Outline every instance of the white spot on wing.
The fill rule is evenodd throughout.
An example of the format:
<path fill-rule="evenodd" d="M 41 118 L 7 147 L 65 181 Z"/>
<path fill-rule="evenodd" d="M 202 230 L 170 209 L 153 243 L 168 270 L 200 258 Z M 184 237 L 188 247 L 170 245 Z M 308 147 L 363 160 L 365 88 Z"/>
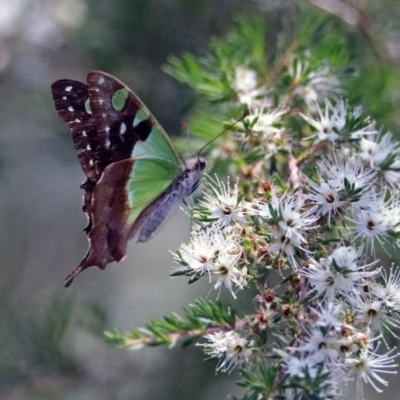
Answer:
<path fill-rule="evenodd" d="M 85 130 L 82 131 L 82 136 L 86 137 L 87 135 Z"/>
<path fill-rule="evenodd" d="M 100 77 L 98 81 L 99 84 L 103 84 L 105 81 L 104 77 Z"/>
<path fill-rule="evenodd" d="M 73 112 L 74 111 L 72 106 L 69 106 L 68 109 L 68 111 Z"/>
<path fill-rule="evenodd" d="M 90 151 L 91 149 L 89 143 L 86 147 L 86 150 Z"/>
<path fill-rule="evenodd" d="M 68 97 L 64 96 L 63 95 L 62 100 L 67 100 L 67 98 Z"/>
<path fill-rule="evenodd" d="M 71 86 L 67 86 L 65 89 L 66 92 L 70 92 L 71 91 L 73 87 Z"/>
<path fill-rule="evenodd" d="M 94 163 L 92 159 L 89 160 L 89 164 L 92 168 L 94 165 Z"/>
<path fill-rule="evenodd" d="M 76 120 L 75 118 L 75 122 L 80 123 L 81 121 L 81 120 L 77 118 Z"/>
<path fill-rule="evenodd" d="M 110 146 L 110 140 L 107 138 L 104 145 L 107 150 Z"/>
<path fill-rule="evenodd" d="M 126 124 L 122 122 L 120 128 L 120 134 L 124 134 L 125 133 L 127 129 Z"/>

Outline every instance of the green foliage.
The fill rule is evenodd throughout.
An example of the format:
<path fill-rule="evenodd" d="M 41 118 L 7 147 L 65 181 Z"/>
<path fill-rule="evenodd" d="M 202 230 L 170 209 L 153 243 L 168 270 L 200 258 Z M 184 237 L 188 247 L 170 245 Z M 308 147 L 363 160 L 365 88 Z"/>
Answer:
<path fill-rule="evenodd" d="M 191 54 L 186 54 L 179 58 L 170 56 L 169 63 L 164 70 L 179 81 L 189 86 L 200 98 L 192 112 L 190 129 L 192 134 L 206 141 L 210 140 L 223 130 L 220 120 L 227 121 L 226 126 L 234 119 L 239 119 L 238 108 L 245 112 L 247 107 L 238 103 L 237 90 L 235 83 L 238 68 L 244 67 L 255 72 L 258 77 L 258 84 L 265 87 L 264 94 L 269 91 L 269 86 L 273 85 L 282 92 L 290 92 L 294 86 L 306 85 L 315 70 L 328 62 L 335 73 L 344 74 L 349 57 L 345 39 L 334 30 L 333 19 L 317 13 L 301 10 L 294 18 L 304 19 L 304 23 L 296 24 L 291 19 L 290 24 L 298 27 L 299 32 L 286 32 L 284 39 L 277 47 L 267 46 L 268 30 L 264 19 L 238 17 L 235 21 L 235 29 L 224 38 L 214 38 L 211 43 L 210 52 L 206 57 L 198 58 Z M 293 80 L 293 75 L 288 74 L 289 70 L 294 70 L 299 67 L 303 70 L 298 80 Z M 255 152 L 247 154 L 246 157 L 261 158 L 256 148 Z M 278 99 L 277 93 L 271 95 Z M 218 140 L 216 145 L 224 141 Z"/>
<path fill-rule="evenodd" d="M 76 308 L 72 301 L 62 301 L 55 298 L 48 306 L 40 308 L 38 313 L 36 308 L 26 307 L 22 310 L 2 309 L 3 319 L 9 322 L 0 332 L 0 337 L 5 344 L 4 336 L 9 338 L 7 346 L 2 346 L 0 352 L 0 383 L 10 382 L 17 380 L 26 380 L 35 379 L 35 373 L 68 374 L 75 374 L 79 368 L 73 353 L 69 337 L 70 329 L 77 326 L 76 321 L 72 320 L 73 312 Z M 85 315 L 75 314 L 80 319 L 79 326 L 84 329 L 99 337 L 104 330 L 106 319 L 105 310 L 97 305 L 87 304 L 80 308 Z"/>
<path fill-rule="evenodd" d="M 172 57 L 169 58 L 169 65 L 165 66 L 164 70 L 179 81 L 188 85 L 196 92 L 204 96 L 212 103 L 226 102 L 236 95 L 232 88 L 230 82 L 234 76 L 236 67 L 246 65 L 260 72 L 265 72 L 266 65 L 265 50 L 265 40 L 266 28 L 262 19 L 260 18 L 249 21 L 243 18 L 237 18 L 236 23 L 236 30 L 224 39 L 220 39 L 214 38 L 211 43 L 211 48 L 212 54 L 207 57 L 199 59 L 191 54 L 185 54 L 182 58 Z"/>
<path fill-rule="evenodd" d="M 106 332 L 106 337 L 108 341 L 122 347 L 136 348 L 145 344 L 150 346 L 167 345 L 173 346 L 179 341 L 182 347 L 185 347 L 196 342 L 210 329 L 214 327 L 235 328 L 236 319 L 234 310 L 230 308 L 226 311 L 221 301 L 206 301 L 201 299 L 190 305 L 184 308 L 185 319 L 174 313 L 169 316 L 158 319 L 153 319 L 147 323 L 146 328 L 134 329 L 130 334 L 123 334 L 119 331 L 111 332 Z"/>
<path fill-rule="evenodd" d="M 66 347 L 66 337 L 71 316 L 72 304 L 69 302 L 54 301 L 46 308 L 41 310 L 41 312 L 36 314 L 27 310 L 14 312 L 6 317 L 9 322 L 8 326 L 2 328 L 2 335 L 7 334 L 11 339 L 7 346 L 2 346 L 0 353 L 0 375 L 3 380 L 9 380 L 25 378 L 29 378 L 31 369 L 40 369 L 59 373 L 64 372 L 72 372 L 76 369 L 76 365 L 72 355 Z M 2 310 L 7 313 L 12 310 Z M 21 365 L 26 366 L 21 369 Z"/>
<path fill-rule="evenodd" d="M 351 41 L 354 34 L 344 30 L 344 23 L 327 14 L 322 14 L 319 10 L 301 6 L 294 15 L 287 16 L 284 34 L 276 47 L 268 46 L 267 41 L 268 30 L 262 18 L 245 19 L 241 17 L 236 19 L 234 31 L 222 39 L 218 38 L 212 40 L 209 56 L 198 58 L 188 53 L 180 58 L 171 57 L 165 71 L 179 81 L 189 86 L 200 97 L 192 114 L 191 133 L 208 141 L 222 130 L 220 120 L 227 117 L 238 118 L 236 93 L 234 85 L 235 69 L 241 66 L 254 70 L 259 77 L 259 83 L 265 83 L 267 87 L 272 85 L 286 92 L 295 86 L 308 84 L 310 76 L 321 66 L 329 65 L 332 73 L 336 74 L 349 89 L 350 99 L 353 104 L 360 104 L 362 95 L 362 102 L 373 116 L 391 125 L 389 119 L 394 117 L 396 109 L 394 91 L 400 89 L 400 82 L 395 68 L 389 64 L 384 65 L 377 60 L 374 64 L 366 49 L 365 54 L 370 64 L 367 69 L 361 58 L 356 58 L 358 49 Z M 303 71 L 295 82 L 292 75 L 288 74 L 289 69 L 296 69 L 300 65 Z"/>
<path fill-rule="evenodd" d="M 247 390 L 246 394 L 242 398 L 232 397 L 232 400 L 268 399 L 281 400 L 288 399 L 284 394 L 285 384 L 280 388 L 276 386 L 276 381 L 278 377 L 279 369 L 275 367 L 268 367 L 262 366 L 257 370 L 242 370 L 243 380 L 237 383 L 238 385 L 246 388 Z M 314 378 L 307 374 L 305 374 L 304 382 L 300 384 L 294 382 L 294 386 L 297 389 L 302 389 L 299 392 L 298 398 L 302 400 L 322 400 L 327 398 L 326 395 L 320 395 L 319 390 L 327 376 L 321 369 Z"/>

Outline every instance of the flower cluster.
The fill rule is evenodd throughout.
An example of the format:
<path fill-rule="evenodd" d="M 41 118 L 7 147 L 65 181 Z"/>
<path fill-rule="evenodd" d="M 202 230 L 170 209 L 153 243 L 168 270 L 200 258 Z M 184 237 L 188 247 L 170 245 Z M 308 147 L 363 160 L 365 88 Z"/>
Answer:
<path fill-rule="evenodd" d="M 379 391 L 386 385 L 385 375 L 396 373 L 397 350 L 392 345 L 400 327 L 400 268 L 394 265 L 388 267 L 387 257 L 400 248 L 400 144 L 372 118 L 346 98 L 345 83 L 340 77 L 347 68 L 335 52 L 341 44 L 330 37 L 318 52 L 304 47 L 305 37 L 319 37 L 322 32 L 319 25 L 284 49 L 279 38 L 274 56 L 266 55 L 265 30 L 260 20 L 247 23 L 239 19 L 237 32 L 213 43 L 214 54 L 201 60 L 188 56 L 172 62 L 172 74 L 210 101 L 202 104 L 196 123 L 196 134 L 209 142 L 215 120 L 228 127 L 223 136 L 225 143 L 215 151 L 219 139 L 202 148 L 213 171 L 212 176 L 206 176 L 202 197 L 192 208 L 192 232 L 189 240 L 173 252 L 174 263 L 171 276 L 186 276 L 191 284 L 201 279 L 217 290 L 217 300 L 199 300 L 184 309 L 186 320 L 174 314 L 159 321 L 152 320 L 144 331 L 135 331 L 125 345 L 132 346 L 138 343 L 167 344 L 199 342 L 207 356 L 217 360 L 216 371 L 229 373 L 240 369 L 243 379 L 240 383 L 245 389 L 244 399 L 343 399 L 355 385 L 358 399 L 363 399 L 364 385 Z M 229 308 L 220 299 L 224 287 L 231 301 Z"/>
<path fill-rule="evenodd" d="M 304 107 L 295 115 L 302 128 L 301 136 L 290 130 L 291 106 L 286 100 L 285 105 L 274 104 L 272 93 L 259 86 L 256 73 L 243 67 L 237 69 L 232 86 L 240 103 L 247 105 L 249 113 L 238 126 L 236 134 L 238 154 L 246 155 L 257 150 L 260 155 L 252 167 L 245 170 L 232 188 L 230 182 L 208 177 L 203 197 L 193 209 L 194 228 L 190 241 L 174 253 L 175 262 L 173 275 L 187 275 L 191 282 L 206 276 L 217 290 L 224 284 L 236 299 L 239 290 L 256 288 L 257 293 L 254 297 L 255 313 L 237 320 L 234 327 L 212 327 L 204 335 L 205 354 L 218 359 L 217 371 L 230 372 L 236 367 L 256 369 L 259 360 L 280 368 L 282 372 L 274 377 L 273 393 L 304 392 L 317 394 L 321 398 L 336 398 L 343 395 L 352 383 L 356 382 L 358 397 L 363 398 L 363 383 L 368 383 L 378 391 L 387 383 L 380 374 L 395 373 L 395 348 L 381 353 L 379 343 L 383 341 L 388 346 L 383 334 L 388 332 L 397 337 L 395 332 L 400 326 L 400 269 L 393 266 L 388 273 L 375 257 L 378 243 L 387 252 L 399 246 L 400 230 L 400 198 L 393 190 L 400 185 L 400 146 L 393 141 L 392 135 L 377 131 L 375 121 L 364 115 L 360 107 L 352 108 L 343 98 L 326 96 L 340 91 L 336 79 L 329 76 L 329 68 L 325 65 L 312 73 L 305 63 L 290 64 L 288 72 L 292 79 L 291 96 L 295 102 L 303 95 Z M 287 157 L 286 171 L 276 166 L 275 177 L 268 176 L 266 164 L 283 156 Z"/>
<path fill-rule="evenodd" d="M 244 267 L 240 267 L 238 262 L 242 255 L 239 236 L 235 233 L 224 230 L 216 223 L 205 229 L 200 227 L 192 233 L 191 239 L 188 244 L 183 244 L 180 249 L 174 255 L 177 265 L 175 266 L 173 275 L 185 275 L 190 277 L 190 281 L 192 282 L 204 276 L 208 276 L 210 281 L 215 281 L 214 289 L 219 289 L 222 284 L 235 296 L 233 285 L 241 290 L 247 285 L 246 276 L 247 269 Z"/>

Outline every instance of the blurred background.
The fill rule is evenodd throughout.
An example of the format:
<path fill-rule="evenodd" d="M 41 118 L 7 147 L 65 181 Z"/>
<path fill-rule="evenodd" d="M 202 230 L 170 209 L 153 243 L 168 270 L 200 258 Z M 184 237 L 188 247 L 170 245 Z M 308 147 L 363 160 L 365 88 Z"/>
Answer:
<path fill-rule="evenodd" d="M 157 317 L 180 311 L 183 305 L 209 293 L 207 281 L 188 286 L 184 279 L 169 279 L 172 256 L 168 253 L 188 238 L 190 219 L 182 213 L 176 215 L 154 240 L 146 244 L 130 244 L 127 261 L 109 266 L 105 271 L 92 268 L 80 275 L 69 289 L 63 289 L 62 279 L 73 270 L 86 253 L 85 216 L 81 210 L 82 191 L 79 187 L 84 178 L 75 154 L 69 130 L 55 112 L 49 87 L 56 79 L 69 78 L 85 81 L 89 70 L 99 69 L 112 73 L 133 88 L 172 136 L 181 134 L 179 124 L 186 120 L 194 99 L 192 93 L 161 71 L 169 56 L 192 52 L 199 56 L 206 54 L 211 37 L 224 35 L 231 29 L 233 18 L 239 15 L 262 15 L 267 24 L 270 42 L 277 40 L 288 16 L 297 17 L 293 1 L 211 0 L 0 0 L 0 299 L 0 399 L 75 399 L 80 400 L 101 399 L 224 399 L 228 393 L 241 394 L 241 389 L 232 384 L 239 375 L 215 374 L 215 362 L 204 363 L 201 349 L 194 347 L 187 349 L 148 348 L 133 352 L 117 349 L 103 341 L 103 331 L 117 328 L 125 332 L 134 326 L 143 326 L 150 316 Z M 400 5 L 398 0 L 346 2 L 361 10 L 362 20 L 341 12 L 340 1 L 304 1 L 304 6 L 333 15 L 352 52 L 352 63 L 357 72 L 348 88 L 352 100 L 362 99 L 365 109 L 398 137 L 400 121 Z M 392 398 L 389 391 L 381 398 Z M 393 381 L 390 391 L 397 390 Z"/>

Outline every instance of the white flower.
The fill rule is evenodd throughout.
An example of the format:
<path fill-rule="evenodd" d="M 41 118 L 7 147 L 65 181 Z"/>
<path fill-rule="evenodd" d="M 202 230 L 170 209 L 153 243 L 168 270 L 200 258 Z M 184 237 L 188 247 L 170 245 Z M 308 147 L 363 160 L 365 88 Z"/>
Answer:
<path fill-rule="evenodd" d="M 395 374 L 398 372 L 392 370 L 398 367 L 398 365 L 393 363 L 398 354 L 392 354 L 395 349 L 395 347 L 385 354 L 379 355 L 369 349 L 367 349 L 352 358 L 346 358 L 346 366 L 351 377 L 355 377 L 356 381 L 357 399 L 363 399 L 363 383 L 370 383 L 375 390 L 379 393 L 383 391 L 377 387 L 376 381 L 377 382 L 387 387 L 387 381 L 382 378 L 379 374 Z"/>
<path fill-rule="evenodd" d="M 341 132 L 345 126 L 347 107 L 345 102 L 341 100 L 334 106 L 329 100 L 325 100 L 325 108 L 323 111 L 318 103 L 314 105 L 316 117 L 312 118 L 303 114 L 300 114 L 306 122 L 316 130 L 316 133 L 308 138 L 312 138 L 316 137 L 315 143 L 318 143 L 322 141 L 329 140 L 334 144 L 340 137 Z"/>
<path fill-rule="evenodd" d="M 358 265 L 357 261 L 360 255 L 354 248 L 341 246 L 334 251 L 327 259 L 320 259 L 319 262 L 311 260 L 308 269 L 301 270 L 300 273 L 308 279 L 311 286 L 310 294 L 314 293 L 314 297 L 321 297 L 330 302 L 334 301 L 337 295 L 343 296 L 349 303 L 358 300 L 359 289 L 366 279 L 377 275 L 380 271 L 366 271 L 374 263 L 365 265 Z"/>
<path fill-rule="evenodd" d="M 300 235 L 292 235 L 290 240 L 286 237 L 286 233 L 282 231 L 275 229 L 271 229 L 271 244 L 269 248 L 270 253 L 277 256 L 281 254 L 285 254 L 288 258 L 292 264 L 293 268 L 297 269 L 298 267 L 297 263 L 295 259 L 295 247 L 301 248 L 301 245 L 307 243 L 306 239 Z"/>
<path fill-rule="evenodd" d="M 381 174 L 386 182 L 393 188 L 396 187 L 400 184 L 400 158 L 399 153 L 400 147 L 398 143 L 393 141 L 392 133 L 388 133 L 384 135 L 380 132 L 379 134 L 374 133 L 369 135 L 366 137 L 362 137 L 359 143 L 360 149 L 361 150 L 359 154 L 360 158 Z"/>
<path fill-rule="evenodd" d="M 328 257 L 334 270 L 345 275 L 346 278 L 353 281 L 362 280 L 369 278 L 374 278 L 379 274 L 380 270 L 371 271 L 367 270 L 378 261 L 377 260 L 365 265 L 359 265 L 358 263 L 361 258 L 363 248 L 361 248 L 357 251 L 354 247 L 348 246 L 341 246 L 337 248 L 333 251 L 333 253 Z"/>
<path fill-rule="evenodd" d="M 250 363 L 253 355 L 252 343 L 247 340 L 238 333 L 234 331 L 229 331 L 227 332 L 216 332 L 203 336 L 211 343 L 200 344 L 198 345 L 204 347 L 206 353 L 212 357 L 219 358 L 220 360 L 217 367 L 217 371 L 226 372 L 230 372 L 237 367 L 241 367 Z"/>
<path fill-rule="evenodd" d="M 268 202 L 263 200 L 253 199 L 253 201 L 247 204 L 246 215 L 255 215 L 260 217 L 267 221 L 272 219 L 271 208 L 275 210 L 279 209 L 280 200 L 277 196 L 273 190 L 271 192 L 271 197 Z"/>
<path fill-rule="evenodd" d="M 339 315 L 341 311 L 341 307 L 335 306 L 334 302 L 326 302 L 321 305 L 319 309 L 311 308 L 312 313 L 318 318 L 315 322 L 315 326 L 324 328 L 330 330 L 334 330 L 335 332 L 339 332 L 340 328 L 343 324 L 339 319 Z"/>
<path fill-rule="evenodd" d="M 318 264 L 314 259 L 309 265 L 307 269 L 301 270 L 300 273 L 308 279 L 311 287 L 309 294 L 314 293 L 314 297 L 322 297 L 330 302 L 334 300 L 337 292 L 343 290 L 343 276 L 332 271 L 329 267 L 327 260 L 321 259 Z"/>
<path fill-rule="evenodd" d="M 359 195 L 370 187 L 374 180 L 376 173 L 375 171 L 369 169 L 365 170 L 362 166 L 359 160 L 354 158 L 346 159 L 342 156 L 338 154 L 334 154 L 332 158 L 322 157 L 322 162 L 318 163 L 318 167 L 320 175 L 325 177 L 330 186 L 339 190 L 341 189 L 345 189 L 351 192 L 355 192 Z"/>
<path fill-rule="evenodd" d="M 234 85 L 235 89 L 239 92 L 250 92 L 254 90 L 257 86 L 257 73 L 253 70 L 243 67 L 236 67 L 235 70 L 235 78 Z"/>
<path fill-rule="evenodd" d="M 358 303 L 358 310 L 357 317 L 360 321 L 364 323 L 370 328 L 373 333 L 378 331 L 383 334 L 384 328 L 390 332 L 393 336 L 397 337 L 397 335 L 393 332 L 392 328 L 400 328 L 400 322 L 387 311 L 383 302 L 379 300 L 369 299 L 364 299 Z"/>
<path fill-rule="evenodd" d="M 333 95 L 341 93 L 339 78 L 332 74 L 329 64 L 325 64 L 316 69 L 311 69 L 309 60 L 301 60 L 294 58 L 289 66 L 288 73 L 292 76 L 294 89 L 293 94 L 303 98 L 306 103 L 310 105 L 315 103 L 316 101 L 321 100 Z"/>
<path fill-rule="evenodd" d="M 271 243 L 270 250 L 271 254 L 277 255 L 283 252 L 288 256 L 294 268 L 297 268 L 297 264 L 294 258 L 295 252 L 295 248 L 298 247 L 305 251 L 307 251 L 301 246 L 308 243 L 304 235 L 307 230 L 315 229 L 317 218 L 313 209 L 304 212 L 300 212 L 304 205 L 304 200 L 297 194 L 285 198 L 277 204 L 271 204 L 271 208 L 274 212 L 274 221 L 275 227 L 271 229 Z"/>
<path fill-rule="evenodd" d="M 318 394 L 318 398 L 323 399 L 341 398 L 340 395 L 343 391 L 348 380 L 345 375 L 342 367 L 335 364 L 326 365 L 316 364 L 314 359 L 307 354 L 296 352 L 293 354 L 280 349 L 275 349 L 272 351 L 282 357 L 283 361 L 283 372 L 292 378 L 296 378 L 302 380 L 316 379 L 322 375 L 326 375 L 321 385 L 320 383 Z M 296 396 L 290 396 L 289 399 L 297 398 L 300 393 L 300 389 L 296 389 Z"/>
<path fill-rule="evenodd" d="M 381 301 L 373 301 L 369 301 L 359 302 L 359 312 L 357 316 L 359 320 L 368 325 L 373 333 L 381 329 L 382 324 L 386 317 L 385 313 L 382 308 L 383 304 Z"/>
<path fill-rule="evenodd" d="M 375 288 L 375 295 L 383 301 L 389 309 L 392 309 L 397 312 L 400 312 L 400 268 L 392 265 L 390 269 L 389 274 L 383 269 L 380 270 L 385 285 L 380 285 Z"/>
<path fill-rule="evenodd" d="M 245 202 L 240 198 L 237 181 L 232 191 L 230 185 L 229 177 L 228 177 L 226 186 L 216 175 L 216 182 L 209 181 L 207 189 L 205 192 L 204 199 L 199 202 L 199 206 L 194 208 L 193 217 L 198 220 L 215 221 L 223 228 L 227 227 L 233 223 L 241 226 L 245 224 L 246 220 L 244 216 L 243 210 L 245 207 Z"/>
<path fill-rule="evenodd" d="M 319 362 L 328 363 L 334 361 L 339 357 L 338 349 L 339 337 L 334 333 L 332 331 L 324 332 L 320 328 L 316 328 L 309 331 L 306 337 L 299 340 L 298 344 L 299 345 L 291 349 L 301 353 L 302 354 L 307 355 L 314 364 L 321 363 Z"/>
<path fill-rule="evenodd" d="M 264 154 L 264 158 L 268 159 L 279 151 L 282 141 L 282 135 L 284 128 L 282 125 L 282 118 L 289 110 L 285 107 L 279 107 L 275 109 L 271 109 L 271 106 L 266 106 L 267 100 L 254 102 L 249 106 L 249 114 L 241 125 L 242 125 L 242 133 L 239 134 L 238 138 L 242 143 L 246 149 L 252 150 L 258 148 L 262 150 Z"/>
<path fill-rule="evenodd" d="M 400 221 L 400 211 L 399 196 L 397 193 L 392 195 L 389 199 L 386 199 L 387 192 L 383 191 L 379 193 L 370 192 L 369 196 L 370 200 L 367 209 L 354 208 L 353 213 L 353 217 L 347 217 L 347 219 L 356 225 L 350 229 L 355 233 L 354 240 L 359 239 L 365 240 L 370 248 L 372 253 L 374 253 L 374 243 L 376 239 L 382 245 L 389 243 L 396 244 L 393 238 L 393 233 L 398 232 Z"/>
<path fill-rule="evenodd" d="M 332 95 L 341 93 L 340 84 L 340 80 L 334 75 L 332 73 L 329 65 L 326 63 L 317 69 L 309 74 L 309 80 L 308 85 L 304 87 L 305 91 L 305 95 L 304 96 L 307 104 L 309 104 L 325 98 Z"/>
<path fill-rule="evenodd" d="M 295 356 L 292 355 L 286 359 L 285 362 L 285 366 L 284 370 L 289 376 L 293 377 L 304 378 L 306 375 L 306 371 L 309 372 L 308 366 L 309 362 L 303 357 L 304 358 L 299 358 Z"/>
<path fill-rule="evenodd" d="M 217 290 L 223 283 L 236 299 L 233 289 L 233 285 L 242 290 L 247 285 L 246 278 L 247 269 L 239 265 L 239 261 L 243 251 L 240 245 L 240 233 L 231 229 L 222 231 L 221 227 L 216 223 L 210 227 L 193 231 L 190 240 L 188 244 L 182 244 L 179 250 L 174 255 L 175 263 L 172 275 L 183 275 L 190 276 L 192 280 L 198 279 L 207 273 L 210 280 L 216 281 L 214 286 Z"/>
<path fill-rule="evenodd" d="M 360 256 L 360 252 L 358 252 L 352 247 L 341 246 L 334 250 L 334 251 L 330 257 L 333 262 L 334 262 L 336 266 L 342 270 L 344 269 L 349 270 L 357 270 L 357 261 Z"/>
<path fill-rule="evenodd" d="M 284 361 L 284 371 L 291 377 L 303 378 L 306 376 L 306 372 L 308 372 L 314 368 L 314 364 L 311 363 L 308 357 L 293 355 L 295 354 L 290 354 L 280 349 L 275 349 L 272 350 L 282 357 Z"/>
<path fill-rule="evenodd" d="M 365 135 L 369 135 L 376 132 L 373 122 L 368 118 L 365 119 L 359 122 L 360 127 L 353 131 L 348 132 L 347 122 L 348 117 L 360 119 L 360 109 L 358 108 L 350 110 L 347 104 L 343 99 L 339 99 L 336 103 L 332 103 L 328 98 L 324 103 L 324 108 L 322 108 L 318 102 L 314 104 L 309 108 L 313 111 L 314 117 L 308 116 L 304 114 L 300 114 L 306 122 L 314 128 L 316 132 L 308 138 L 316 138 L 314 143 L 318 143 L 323 141 L 330 140 L 335 145 L 347 139 L 360 139 L 360 136 Z"/>
<path fill-rule="evenodd" d="M 374 242 L 376 238 L 382 245 L 382 240 L 388 241 L 387 234 L 390 228 L 389 222 L 386 217 L 384 210 L 377 207 L 375 210 L 361 210 L 357 212 L 352 221 L 356 224 L 355 228 L 356 234 L 355 239 L 362 238 L 366 240 L 369 245 L 374 246 Z"/>
<path fill-rule="evenodd" d="M 277 123 L 281 121 L 281 117 L 288 112 L 288 109 L 284 107 L 281 107 L 274 110 L 267 111 L 265 107 L 259 107 L 251 106 L 249 110 L 249 114 L 245 119 L 250 122 L 253 132 L 259 134 L 260 140 L 266 140 L 275 138 L 279 138 L 279 134 L 282 132 L 282 128 L 276 126 Z"/>
<path fill-rule="evenodd" d="M 188 244 L 182 244 L 179 250 L 175 253 L 173 253 L 174 258 L 177 265 L 174 269 L 178 271 L 182 271 L 190 275 L 202 276 L 207 273 L 211 276 L 210 273 L 214 270 L 215 264 L 215 260 L 219 253 L 224 250 L 227 241 L 219 227 L 215 224 L 205 230 L 201 229 L 195 230 L 191 233 L 191 237 Z"/>
<path fill-rule="evenodd" d="M 220 288 L 223 283 L 227 289 L 228 289 L 234 298 L 236 298 L 235 294 L 232 287 L 232 284 L 236 285 L 239 289 L 243 289 L 247 283 L 245 277 L 247 272 L 246 268 L 238 266 L 238 262 L 242 254 L 241 249 L 236 249 L 236 251 L 232 249 L 231 251 L 227 251 L 227 250 L 220 252 L 215 262 L 214 267 L 212 274 L 213 279 L 217 281 L 214 286 L 215 290 L 216 289 Z"/>
<path fill-rule="evenodd" d="M 233 89 L 236 91 L 238 98 L 239 102 L 248 106 L 258 101 L 258 97 L 268 92 L 268 90 L 264 87 L 257 88 L 258 84 L 258 80 L 257 73 L 253 70 L 252 70 L 242 66 L 235 68 L 235 75 L 232 84 Z"/>
<path fill-rule="evenodd" d="M 308 230 L 315 229 L 317 218 L 315 217 L 313 209 L 303 212 L 301 210 L 304 205 L 304 201 L 298 193 L 287 197 L 279 203 L 279 213 L 278 219 L 279 219 L 278 225 L 280 231 L 285 233 L 286 238 L 289 240 L 295 240 L 299 237 L 303 239 L 302 232 Z"/>
<path fill-rule="evenodd" d="M 269 205 L 266 201 L 255 199 L 250 203 L 249 201 L 245 210 L 245 214 L 251 216 L 258 216 L 266 220 L 270 219 L 272 216 L 270 212 Z"/>
<path fill-rule="evenodd" d="M 347 203 L 344 199 L 343 194 L 343 190 L 333 187 L 321 179 L 319 184 L 314 183 L 307 177 L 305 177 L 310 186 L 310 194 L 305 195 L 305 198 L 310 200 L 312 204 L 316 206 L 317 213 L 323 216 L 328 215 L 328 225 L 330 226 L 332 217 L 336 215 L 343 206 Z"/>

